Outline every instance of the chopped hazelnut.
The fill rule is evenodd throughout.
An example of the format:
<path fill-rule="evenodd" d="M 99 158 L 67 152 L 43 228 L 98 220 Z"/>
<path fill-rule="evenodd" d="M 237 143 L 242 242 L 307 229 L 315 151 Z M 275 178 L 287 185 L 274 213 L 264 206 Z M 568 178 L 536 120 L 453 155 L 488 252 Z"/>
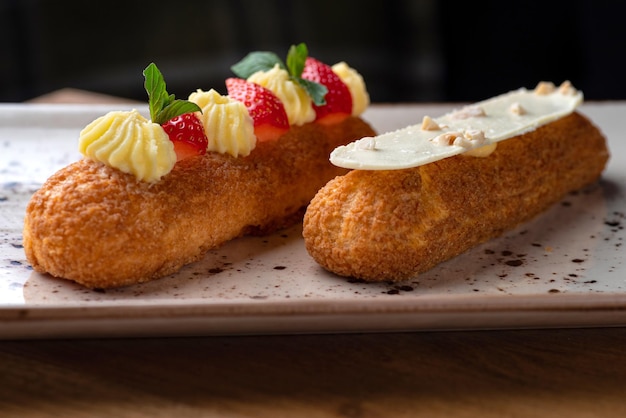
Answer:
<path fill-rule="evenodd" d="M 539 95 L 547 95 L 553 93 L 555 90 L 555 85 L 551 82 L 540 81 L 538 84 L 535 88 L 534 92 Z"/>
<path fill-rule="evenodd" d="M 576 94 L 576 90 L 573 86 L 570 81 L 565 81 L 559 86 L 558 91 L 560 94 L 568 96 L 572 96 Z"/>
<path fill-rule="evenodd" d="M 439 135 L 431 139 L 432 142 L 438 145 L 442 145 L 443 146 L 448 145 L 452 145 L 453 143 L 457 138 L 462 136 L 462 134 L 458 132 L 448 132 Z"/>
<path fill-rule="evenodd" d="M 467 139 L 471 141 L 475 141 L 480 143 L 484 142 L 485 138 L 485 134 L 484 131 L 475 129 L 470 129 L 465 131 L 463 136 Z"/>
<path fill-rule="evenodd" d="M 428 116 L 424 116 L 423 119 L 421 129 L 427 131 L 431 131 L 440 130 L 441 128 L 433 119 Z"/>
<path fill-rule="evenodd" d="M 520 103 L 516 102 L 514 104 L 513 102 L 509 108 L 509 111 L 514 114 L 519 115 L 523 115 L 527 113 L 525 109 L 522 107 Z"/>
<path fill-rule="evenodd" d="M 480 130 L 473 129 L 469 129 L 464 132 L 462 136 L 457 137 L 453 142 L 453 145 L 460 146 L 466 148 L 471 148 L 484 143 L 486 138 L 485 137 L 484 131 Z"/>
<path fill-rule="evenodd" d="M 455 112 L 451 115 L 454 119 L 467 119 L 473 117 L 482 117 L 487 115 L 482 108 L 477 106 L 471 106 L 462 109 Z"/>

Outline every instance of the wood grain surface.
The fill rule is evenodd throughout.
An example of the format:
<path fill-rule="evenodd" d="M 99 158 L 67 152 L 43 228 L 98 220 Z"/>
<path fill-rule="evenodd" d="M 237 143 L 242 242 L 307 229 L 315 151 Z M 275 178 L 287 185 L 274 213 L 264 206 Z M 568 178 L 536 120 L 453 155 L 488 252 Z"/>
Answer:
<path fill-rule="evenodd" d="M 626 417 L 626 328 L 594 328 L 499 331 L 431 332 L 408 333 L 143 339 L 0 341 L 0 417 L 132 417 L 347 417 Z M 46 102 L 90 102 L 102 100 L 100 96 L 71 91 L 48 95 Z"/>
<path fill-rule="evenodd" d="M 368 417 L 626 417 L 626 328 L 576 330 L 538 330 L 341 335 L 269 336 L 157 339 L 26 341 L 0 342 L 0 417 L 13 417 Z"/>

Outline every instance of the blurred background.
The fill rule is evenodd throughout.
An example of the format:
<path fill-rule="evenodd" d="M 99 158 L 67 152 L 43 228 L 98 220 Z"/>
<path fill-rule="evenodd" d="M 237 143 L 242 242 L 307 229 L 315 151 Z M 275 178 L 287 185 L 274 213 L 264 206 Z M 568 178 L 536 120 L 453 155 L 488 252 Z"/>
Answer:
<path fill-rule="evenodd" d="M 153 60 L 165 75 L 169 92 L 183 98 L 198 88 L 217 90 L 225 94 L 224 79 L 232 75 L 230 67 L 251 50 L 271 50 L 283 58 L 292 43 L 306 42 L 311 55 L 330 64 L 344 60 L 364 76 L 373 102 L 408 102 L 475 101 L 524 86 L 532 89 L 541 79 L 559 83 L 567 79 L 584 92 L 587 100 L 626 99 L 626 36 L 625 32 L 626 2 L 609 0 L 527 1 L 363 0 L 189 0 L 167 1 L 109 0 L 100 2 L 71 0 L 0 0 L 0 102 L 20 102 L 62 88 L 70 87 L 146 101 L 142 71 Z"/>

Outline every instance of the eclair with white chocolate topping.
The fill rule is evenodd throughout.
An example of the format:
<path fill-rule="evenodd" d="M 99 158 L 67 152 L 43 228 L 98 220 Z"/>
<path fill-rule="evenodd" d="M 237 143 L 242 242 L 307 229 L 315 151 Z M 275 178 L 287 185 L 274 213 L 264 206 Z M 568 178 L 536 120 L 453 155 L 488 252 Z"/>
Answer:
<path fill-rule="evenodd" d="M 340 159 L 353 166 L 363 166 L 331 181 L 317 193 L 305 212 L 303 233 L 307 251 L 324 268 L 339 275 L 371 281 L 398 281 L 412 278 L 536 216 L 568 194 L 598 180 L 609 158 L 606 140 L 598 128 L 572 107 L 557 105 L 557 116 L 545 120 L 544 100 L 566 102 L 578 93 L 567 83 L 558 88 L 542 82 L 535 91 L 524 93 L 525 103 L 515 102 L 513 108 L 506 100 L 495 107 L 504 120 L 492 120 L 505 131 L 511 126 L 504 118 L 515 122 L 520 117 L 537 117 L 543 121 L 532 126 L 521 125 L 509 130 L 513 135 L 498 137 L 498 129 L 490 129 L 491 106 L 472 106 L 486 112 L 463 112 L 461 118 L 454 112 L 439 120 L 426 119 L 421 126 L 410 127 L 399 134 L 384 134 L 367 141 L 374 146 L 361 147 L 350 144 Z M 464 122 L 446 129 L 454 129 L 453 137 L 461 137 L 471 127 L 481 127 L 485 137 L 474 149 L 495 148 L 471 156 L 452 140 L 430 141 L 442 135 L 442 120 L 450 121 L 454 119 Z M 400 136 L 410 142 L 422 135 L 427 144 L 397 145 Z M 429 150 L 429 155 L 410 155 L 407 149 L 421 149 L 422 145 Z M 385 137 L 390 135 L 394 139 L 386 149 Z M 404 153 L 409 161 L 398 159 Z"/>

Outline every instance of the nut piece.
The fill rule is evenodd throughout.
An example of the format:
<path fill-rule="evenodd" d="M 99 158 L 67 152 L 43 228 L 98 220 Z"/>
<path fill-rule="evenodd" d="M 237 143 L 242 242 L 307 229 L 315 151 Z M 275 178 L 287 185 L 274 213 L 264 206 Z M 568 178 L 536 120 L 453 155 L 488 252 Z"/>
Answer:
<path fill-rule="evenodd" d="M 447 146 L 452 145 L 457 138 L 462 137 L 462 134 L 458 132 L 447 132 L 439 135 L 435 137 L 430 139 L 430 141 L 431 141 L 437 145 L 443 146 Z"/>
<path fill-rule="evenodd" d="M 427 131 L 433 131 L 440 130 L 441 128 L 438 123 L 428 116 L 424 116 L 423 119 L 421 129 Z"/>
<path fill-rule="evenodd" d="M 451 117 L 455 119 L 467 119 L 473 117 L 483 117 L 487 115 L 482 108 L 478 106 L 471 106 L 459 110 L 453 113 Z"/>
<path fill-rule="evenodd" d="M 463 132 L 445 132 L 429 140 L 437 145 L 446 146 L 452 145 L 459 146 L 466 148 L 471 148 L 484 143 L 486 139 L 484 131 L 475 129 L 468 129 Z"/>
<path fill-rule="evenodd" d="M 486 138 L 485 137 L 484 131 L 480 130 L 473 129 L 469 129 L 464 132 L 462 136 L 457 137 L 453 142 L 453 145 L 460 146 L 466 148 L 471 148 L 484 143 Z"/>
<path fill-rule="evenodd" d="M 551 82 L 540 81 L 534 90 L 535 94 L 540 95 L 546 95 L 550 94 L 554 92 L 556 88 L 554 84 Z"/>
<path fill-rule="evenodd" d="M 484 131 L 476 129 L 469 129 L 465 131 L 463 136 L 470 141 L 476 141 L 479 143 L 483 143 L 485 140 L 485 135 Z"/>
<path fill-rule="evenodd" d="M 558 91 L 560 94 L 568 96 L 572 96 L 576 94 L 578 92 L 577 91 L 573 86 L 570 81 L 565 80 L 560 86 L 559 85 Z"/>
<path fill-rule="evenodd" d="M 523 115 L 527 113 L 525 108 L 518 102 L 513 102 L 509 108 L 509 111 L 514 114 L 519 116 Z"/>

